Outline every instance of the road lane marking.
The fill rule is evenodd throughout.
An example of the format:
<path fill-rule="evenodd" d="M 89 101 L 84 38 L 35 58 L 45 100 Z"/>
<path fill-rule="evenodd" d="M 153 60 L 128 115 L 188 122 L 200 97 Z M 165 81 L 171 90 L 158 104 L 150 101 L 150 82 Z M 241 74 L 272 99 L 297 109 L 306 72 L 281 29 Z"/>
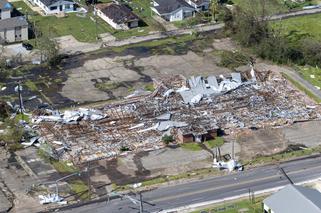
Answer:
<path fill-rule="evenodd" d="M 200 190 L 195 190 L 190 192 L 184 193 L 177 195 L 167 196 L 160 198 L 150 200 L 149 202 L 157 202 L 171 200 L 176 198 L 180 198 L 192 195 L 208 192 L 217 190 L 222 189 L 230 188 L 236 186 L 245 185 L 249 183 L 251 183 L 260 182 L 265 180 L 274 179 L 278 177 L 284 177 L 283 175 L 279 174 L 275 175 L 274 175 L 258 179 L 251 180 L 247 181 L 243 181 L 239 183 L 235 183 L 228 185 L 221 186 L 212 188 L 208 188 Z M 319 165 L 319 166 L 307 168 L 299 169 L 301 170 L 292 171 L 288 171 L 287 174 L 290 175 L 291 175 L 303 172 L 303 171 L 314 170 L 317 168 L 321 168 L 321 165 Z M 285 180 L 286 180 L 286 178 L 282 179 Z"/>

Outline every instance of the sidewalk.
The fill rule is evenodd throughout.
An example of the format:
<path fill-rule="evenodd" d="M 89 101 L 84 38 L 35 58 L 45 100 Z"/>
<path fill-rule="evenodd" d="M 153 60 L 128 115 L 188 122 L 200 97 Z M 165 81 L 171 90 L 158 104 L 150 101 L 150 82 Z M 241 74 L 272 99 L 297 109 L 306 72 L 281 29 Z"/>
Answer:
<path fill-rule="evenodd" d="M 196 26 L 192 29 L 182 29 L 174 30 L 166 32 L 155 32 L 145 36 L 137 36 L 139 37 L 134 36 L 129 38 L 120 40 L 115 39 L 110 39 L 104 42 L 100 41 L 95 43 L 91 43 L 79 42 L 71 35 L 67 36 L 57 37 L 55 39 L 60 47 L 61 48 L 60 53 L 66 54 L 70 54 L 85 53 L 97 50 L 104 47 L 115 47 L 127 45 L 154 40 L 167 38 L 171 36 L 176 36 L 187 35 L 191 34 L 195 32 L 203 32 L 216 31 L 221 29 L 225 26 L 222 22 L 221 24 L 207 25 L 200 25 Z"/>

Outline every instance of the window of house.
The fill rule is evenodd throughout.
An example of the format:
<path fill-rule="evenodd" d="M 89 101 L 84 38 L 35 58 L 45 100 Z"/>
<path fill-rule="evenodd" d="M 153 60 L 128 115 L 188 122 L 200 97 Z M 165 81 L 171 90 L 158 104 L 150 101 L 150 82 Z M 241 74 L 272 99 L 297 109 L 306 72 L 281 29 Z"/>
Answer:
<path fill-rule="evenodd" d="M 56 10 L 57 8 L 57 6 L 54 6 L 50 7 L 50 10 Z"/>
<path fill-rule="evenodd" d="M 70 9 L 71 8 L 69 4 L 66 4 L 65 7 L 65 9 Z"/>

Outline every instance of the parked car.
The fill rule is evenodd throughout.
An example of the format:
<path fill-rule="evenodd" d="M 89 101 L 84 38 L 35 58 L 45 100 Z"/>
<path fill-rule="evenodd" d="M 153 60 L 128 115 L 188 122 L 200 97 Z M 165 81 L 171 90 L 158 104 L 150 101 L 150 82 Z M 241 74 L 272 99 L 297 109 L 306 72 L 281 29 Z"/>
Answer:
<path fill-rule="evenodd" d="M 31 44 L 27 43 L 22 43 L 22 46 L 27 50 L 32 50 L 33 48 L 33 46 Z"/>

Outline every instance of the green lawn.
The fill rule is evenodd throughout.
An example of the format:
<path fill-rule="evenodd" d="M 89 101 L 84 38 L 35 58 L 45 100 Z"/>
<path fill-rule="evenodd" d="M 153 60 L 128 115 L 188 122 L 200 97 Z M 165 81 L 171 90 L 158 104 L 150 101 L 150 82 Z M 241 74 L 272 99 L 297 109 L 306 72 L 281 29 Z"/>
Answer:
<path fill-rule="evenodd" d="M 222 146 L 224 143 L 224 139 L 221 137 L 217 137 L 213 140 L 210 140 L 205 142 L 205 144 L 208 148 L 212 148 Z"/>
<path fill-rule="evenodd" d="M 78 197 L 82 200 L 89 200 L 90 198 L 89 192 L 88 191 L 88 187 L 86 183 L 84 181 L 80 180 L 73 180 L 69 182 L 71 189 L 76 195 L 76 197 Z"/>
<path fill-rule="evenodd" d="M 303 92 L 317 103 L 321 103 L 321 102 L 320 98 L 315 95 L 311 91 L 301 84 L 294 79 L 290 76 L 284 73 L 282 73 L 282 76 L 292 83 L 296 88 Z"/>
<path fill-rule="evenodd" d="M 283 12 L 287 12 L 289 10 L 287 6 L 285 5 L 283 0 L 268 0 L 267 3 L 266 8 L 268 12 L 269 10 L 269 14 L 274 14 Z M 261 8 L 258 7 L 259 3 L 262 0 L 232 0 L 234 4 L 246 9 L 251 8 L 255 9 L 253 10 L 256 11 L 260 11 Z"/>
<path fill-rule="evenodd" d="M 321 88 L 321 69 L 317 67 L 298 67 L 298 71 L 303 78 L 308 81 L 313 85 L 317 87 Z"/>
<path fill-rule="evenodd" d="M 200 145 L 198 143 L 194 142 L 189 142 L 191 143 L 184 143 L 180 145 L 182 148 L 190 151 L 201 151 L 202 149 Z"/>
<path fill-rule="evenodd" d="M 287 34 L 291 32 L 297 32 L 300 34 L 305 34 L 310 36 L 320 41 L 321 41 L 321 14 L 316 14 L 312 15 L 302 16 L 286 19 L 279 22 L 274 22 L 272 26 L 277 27 L 281 29 L 281 31 Z"/>
<path fill-rule="evenodd" d="M 243 209 L 243 212 L 252 213 L 259 213 L 263 212 L 262 209 L 262 200 L 265 198 L 263 197 L 257 197 L 259 198 L 255 198 L 253 202 L 251 202 L 247 199 L 233 202 L 228 202 L 220 205 L 220 204 L 215 205 L 212 207 L 201 210 L 195 211 L 192 213 L 203 213 L 207 212 L 210 213 L 214 212 L 227 213 L 238 213 L 242 211 Z"/>
<path fill-rule="evenodd" d="M 94 20 L 94 16 L 92 13 L 88 13 L 86 17 L 80 17 L 75 14 L 77 13 L 68 13 L 66 17 L 58 18 L 54 16 L 42 16 L 34 12 L 22 1 L 12 3 L 17 10 L 23 14 L 27 15 L 30 23 L 35 23 L 38 28 L 42 33 L 51 37 L 56 37 L 68 35 L 73 35 L 78 41 L 85 42 L 92 42 L 96 41 L 96 28 Z M 97 20 L 97 34 L 109 32 L 117 38 L 121 39 L 126 38 L 133 36 L 139 36 L 148 34 L 152 30 L 157 30 L 158 26 L 156 22 L 151 18 L 149 6 L 142 11 L 140 6 L 136 6 L 140 3 L 140 5 L 145 5 L 145 0 L 135 0 L 136 3 L 134 8 L 134 12 L 144 20 L 147 24 L 147 26 L 128 30 L 125 31 L 121 30 L 115 30 L 104 21 L 98 17 Z"/>

